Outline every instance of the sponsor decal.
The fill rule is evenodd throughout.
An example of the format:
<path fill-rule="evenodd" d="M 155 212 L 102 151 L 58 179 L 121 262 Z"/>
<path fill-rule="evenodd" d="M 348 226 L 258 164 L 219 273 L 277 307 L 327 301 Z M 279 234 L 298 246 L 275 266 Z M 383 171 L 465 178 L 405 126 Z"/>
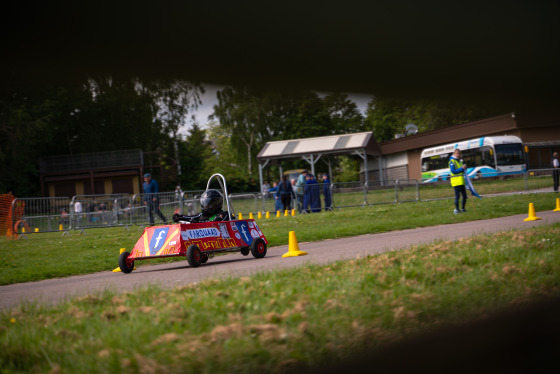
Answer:
<path fill-rule="evenodd" d="M 150 255 L 155 255 L 163 245 L 167 236 L 169 229 L 169 227 L 162 227 L 154 230 L 153 233 L 149 246 Z"/>
<path fill-rule="evenodd" d="M 172 241 L 168 244 L 172 245 L 176 245 L 176 241 Z"/>
<path fill-rule="evenodd" d="M 236 222 L 230 222 L 230 225 L 233 231 L 237 231 L 237 227 L 235 223 Z"/>
<path fill-rule="evenodd" d="M 251 228 L 250 233 L 253 238 L 259 238 L 260 236 L 258 231 L 254 229 L 252 229 Z"/>
<path fill-rule="evenodd" d="M 254 222 L 255 229 L 258 231 L 261 237 L 263 236 L 263 234 L 256 222 Z"/>
<path fill-rule="evenodd" d="M 246 221 L 239 221 L 235 223 L 238 228 L 242 238 L 248 246 L 252 243 L 253 239 L 254 238 L 250 235 L 250 231 L 249 229 Z"/>
<path fill-rule="evenodd" d="M 231 238 L 227 229 L 227 224 L 225 223 L 218 223 L 219 229 L 221 233 L 221 236 L 225 239 L 229 239 Z"/>
<path fill-rule="evenodd" d="M 181 235 L 184 241 L 185 240 L 189 240 L 205 238 L 210 237 L 219 237 L 221 236 L 220 232 L 217 228 L 213 227 L 207 227 L 209 228 L 204 228 L 191 230 L 181 231 Z"/>
<path fill-rule="evenodd" d="M 236 231 L 235 236 L 239 241 L 241 238 L 241 237 L 238 231 L 237 233 Z"/>
<path fill-rule="evenodd" d="M 249 228 L 253 228 L 254 226 L 254 225 L 253 221 L 248 221 Z"/>

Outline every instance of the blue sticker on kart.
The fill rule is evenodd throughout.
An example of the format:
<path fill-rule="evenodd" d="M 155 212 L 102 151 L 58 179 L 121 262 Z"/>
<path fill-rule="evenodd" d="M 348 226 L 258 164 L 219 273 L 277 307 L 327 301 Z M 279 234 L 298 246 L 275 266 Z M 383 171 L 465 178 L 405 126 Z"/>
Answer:
<path fill-rule="evenodd" d="M 155 255 L 163 245 L 167 236 L 169 229 L 169 227 L 161 227 L 163 228 L 158 228 L 153 231 L 153 233 L 149 246 L 151 255 Z"/>
<path fill-rule="evenodd" d="M 247 222 L 243 221 L 239 221 L 235 223 L 237 224 L 236 225 L 242 238 L 246 243 L 248 245 L 252 244 L 253 238 L 250 233 L 250 231 L 248 227 Z"/>

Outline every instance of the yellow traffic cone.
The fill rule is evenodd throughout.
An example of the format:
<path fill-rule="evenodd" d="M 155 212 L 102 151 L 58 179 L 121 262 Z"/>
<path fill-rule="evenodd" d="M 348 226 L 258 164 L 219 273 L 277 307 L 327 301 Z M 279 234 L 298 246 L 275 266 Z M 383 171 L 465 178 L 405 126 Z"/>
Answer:
<path fill-rule="evenodd" d="M 300 250 L 299 247 L 296 236 L 294 231 L 290 231 L 289 234 L 289 249 L 287 253 L 286 253 L 281 257 L 291 257 L 307 255 L 309 253 Z"/>
<path fill-rule="evenodd" d="M 266 213 L 266 217 L 267 219 L 270 218 L 270 214 L 268 210 Z"/>
<path fill-rule="evenodd" d="M 284 216 L 288 216 L 288 211 L 287 208 L 284 212 Z"/>
<path fill-rule="evenodd" d="M 276 214 L 276 217 L 280 217 L 280 211 L 278 210 Z"/>
<path fill-rule="evenodd" d="M 39 228 L 35 228 L 35 232 L 39 232 Z"/>
<path fill-rule="evenodd" d="M 249 213 L 249 218 L 252 219 L 254 219 L 252 212 Z"/>
<path fill-rule="evenodd" d="M 118 268 L 116 268 L 111 272 L 121 272 L 120 267 L 116 267 Z M 126 249 L 124 248 L 120 248 L 120 250 L 119 255 L 123 253 Z"/>
<path fill-rule="evenodd" d="M 537 217 L 535 213 L 534 203 L 530 203 L 529 206 L 529 210 L 528 217 L 523 221 L 530 221 L 541 220 L 541 218 Z"/>
<path fill-rule="evenodd" d="M 553 211 L 557 212 L 555 211 L 560 211 L 560 198 L 557 198 L 556 201 L 556 209 L 553 210 Z"/>
<path fill-rule="evenodd" d="M 291 215 L 294 216 L 295 216 L 295 209 L 292 209 L 291 211 Z"/>
<path fill-rule="evenodd" d="M 242 213 L 240 211 L 238 219 L 241 220 L 243 219 Z"/>
<path fill-rule="evenodd" d="M 262 219 L 262 214 L 260 210 L 258 213 L 258 216 L 256 216 L 260 219 Z"/>
<path fill-rule="evenodd" d="M 21 230 L 22 234 L 25 234 L 26 231 L 24 226 L 23 228 L 22 226 Z"/>

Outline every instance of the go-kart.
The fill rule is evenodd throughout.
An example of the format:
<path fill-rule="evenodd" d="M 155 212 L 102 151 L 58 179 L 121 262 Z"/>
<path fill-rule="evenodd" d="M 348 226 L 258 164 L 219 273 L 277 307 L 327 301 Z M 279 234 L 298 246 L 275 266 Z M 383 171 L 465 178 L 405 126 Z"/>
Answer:
<path fill-rule="evenodd" d="M 197 267 L 206 262 L 217 254 L 227 252 L 239 252 L 246 257 L 250 253 L 256 258 L 262 258 L 266 255 L 268 242 L 257 224 L 253 219 L 241 220 L 230 219 L 236 215 L 229 201 L 225 179 L 221 174 L 214 174 L 209 178 L 206 189 L 209 190 L 213 177 L 219 177 L 218 182 L 224 192 L 229 220 L 221 221 L 192 223 L 182 222 L 175 224 L 147 227 L 133 248 L 131 252 L 125 251 L 119 255 L 119 269 L 124 273 L 129 273 L 133 271 L 135 261 L 158 258 L 186 256 L 188 262 L 191 267 Z"/>

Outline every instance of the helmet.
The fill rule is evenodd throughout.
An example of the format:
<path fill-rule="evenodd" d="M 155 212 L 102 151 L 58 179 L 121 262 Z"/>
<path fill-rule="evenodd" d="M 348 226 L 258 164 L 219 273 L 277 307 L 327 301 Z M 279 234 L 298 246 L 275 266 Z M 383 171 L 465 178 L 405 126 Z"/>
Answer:
<path fill-rule="evenodd" d="M 201 211 L 205 216 L 209 217 L 215 214 L 221 210 L 223 206 L 223 196 L 218 190 L 212 189 L 207 189 L 202 195 L 200 199 Z"/>

